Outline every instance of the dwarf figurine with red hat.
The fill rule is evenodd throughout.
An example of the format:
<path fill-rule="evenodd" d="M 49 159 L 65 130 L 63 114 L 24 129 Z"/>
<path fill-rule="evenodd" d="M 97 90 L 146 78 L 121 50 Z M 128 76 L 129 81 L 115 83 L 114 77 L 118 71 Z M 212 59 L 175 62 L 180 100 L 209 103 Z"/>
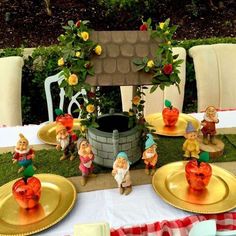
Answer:
<path fill-rule="evenodd" d="M 31 148 L 29 148 L 29 143 L 28 141 L 23 134 L 20 133 L 19 136 L 20 137 L 16 145 L 13 156 L 13 163 L 19 162 L 18 163 L 20 167 L 19 171 L 18 169 L 18 173 L 19 173 L 32 164 L 32 160 L 34 159 L 35 155 L 35 153 L 33 149 Z"/>
<path fill-rule="evenodd" d="M 191 122 L 188 122 L 187 124 L 186 131 L 184 136 L 186 139 L 183 145 L 183 151 L 185 151 L 184 156 L 184 157 L 189 158 L 194 158 L 199 159 L 200 147 L 198 140 L 197 142 L 198 133 L 194 127 L 193 126 Z"/>
<path fill-rule="evenodd" d="M 93 163 L 94 157 L 94 155 L 92 151 L 92 148 L 87 139 L 86 139 L 82 137 L 78 139 L 77 143 L 77 147 L 80 160 L 80 163 L 79 168 L 82 174 L 81 184 L 83 187 L 86 183 L 89 176 L 95 176 L 97 175 L 93 174 L 94 167 Z"/>
<path fill-rule="evenodd" d="M 56 139 L 58 144 L 57 144 L 56 148 L 58 151 L 61 150 L 63 151 L 63 155 L 60 159 L 61 161 L 69 158 L 71 161 L 75 159 L 77 155 L 76 146 L 76 138 L 69 133 L 66 128 L 66 127 L 59 123 L 56 127 Z"/>
<path fill-rule="evenodd" d="M 203 143 L 207 145 L 210 143 L 212 144 L 216 144 L 216 137 L 215 139 L 216 131 L 216 123 L 220 123 L 219 122 L 217 111 L 215 107 L 214 106 L 210 106 L 208 107 L 207 107 L 204 115 L 204 119 L 201 121 L 201 125 L 203 126 L 201 130 L 203 134 Z"/>

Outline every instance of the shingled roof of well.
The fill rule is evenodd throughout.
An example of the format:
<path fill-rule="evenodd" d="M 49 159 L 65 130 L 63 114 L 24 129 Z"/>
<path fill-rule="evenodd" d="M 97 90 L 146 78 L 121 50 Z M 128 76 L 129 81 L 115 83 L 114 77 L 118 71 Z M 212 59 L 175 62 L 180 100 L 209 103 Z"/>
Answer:
<path fill-rule="evenodd" d="M 90 76 L 86 79 L 88 83 L 94 86 L 104 86 L 127 85 L 132 85 L 151 84 L 152 76 L 148 73 L 137 71 L 137 67 L 133 64 L 132 60 L 135 58 L 142 58 L 146 56 L 150 59 L 154 58 L 156 50 L 158 46 L 158 42 L 150 38 L 149 32 L 145 31 L 94 31 L 91 36 L 92 40 L 100 44 L 103 50 L 101 56 L 94 56 L 92 59 L 92 63 L 94 64 L 95 74 L 94 76 Z"/>

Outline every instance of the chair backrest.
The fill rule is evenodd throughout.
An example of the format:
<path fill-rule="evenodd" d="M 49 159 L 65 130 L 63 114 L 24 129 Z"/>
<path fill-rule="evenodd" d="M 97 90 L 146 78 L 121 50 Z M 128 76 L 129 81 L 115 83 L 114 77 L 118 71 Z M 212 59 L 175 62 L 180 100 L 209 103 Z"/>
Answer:
<path fill-rule="evenodd" d="M 184 61 L 179 68 L 180 72 L 179 76 L 181 80 L 180 85 L 179 83 L 180 89 L 180 94 L 176 86 L 167 87 L 163 92 L 162 90 L 158 88 L 154 93 L 149 93 L 149 90 L 146 91 L 145 101 L 144 114 L 145 115 L 162 111 L 164 107 L 164 103 L 165 99 L 172 101 L 173 106 L 177 107 L 180 111 L 182 111 L 184 96 L 184 90 L 186 78 L 186 51 L 184 48 L 180 47 L 177 47 L 173 48 L 173 55 L 179 54 L 178 59 L 183 59 Z M 131 101 L 134 95 L 135 89 L 133 86 L 121 86 L 120 89 L 121 89 L 122 107 L 123 111 L 128 111 L 132 106 L 132 101 Z M 150 86 L 146 86 L 150 89 L 152 87 Z"/>
<path fill-rule="evenodd" d="M 212 45 L 205 45 L 195 46 L 189 49 L 189 54 L 193 59 L 196 77 L 197 90 L 198 102 L 198 112 L 205 110 L 209 105 L 212 105 L 219 109 L 236 108 L 236 48 L 236 44 L 214 44 Z"/>
<path fill-rule="evenodd" d="M 47 77 L 45 80 L 44 84 L 46 96 L 48 113 L 49 121 L 54 121 L 54 116 L 53 116 L 55 108 L 59 108 L 65 112 L 72 114 L 72 105 L 74 109 L 76 108 L 80 108 L 80 105 L 78 101 L 77 100 L 78 96 L 82 94 L 82 93 L 79 92 L 77 93 L 71 98 L 66 111 L 64 110 L 65 108 L 65 90 L 62 88 L 60 88 L 59 98 L 60 96 L 60 98 L 58 106 L 56 107 L 53 107 L 53 102 L 51 88 L 52 83 L 57 83 L 58 87 L 59 87 L 63 79 L 63 74 L 62 76 L 59 72 L 58 74 L 51 76 Z"/>
<path fill-rule="evenodd" d="M 7 57 L 0 58 L 0 92 L 1 96 L 0 103 L 0 125 L 14 126 L 18 125 L 22 125 L 22 120 L 21 97 L 21 92 L 22 72 L 22 68 L 24 64 L 23 58 L 19 56 L 13 56 Z"/>

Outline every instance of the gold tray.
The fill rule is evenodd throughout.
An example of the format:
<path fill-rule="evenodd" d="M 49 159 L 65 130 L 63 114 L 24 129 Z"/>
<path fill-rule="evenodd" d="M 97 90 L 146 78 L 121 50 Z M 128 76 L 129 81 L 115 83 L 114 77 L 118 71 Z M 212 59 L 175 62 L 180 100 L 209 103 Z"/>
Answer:
<path fill-rule="evenodd" d="M 162 116 L 162 113 L 156 113 L 148 115 L 145 118 L 148 123 L 153 126 L 156 131 L 153 133 L 166 136 L 183 136 L 185 133 L 186 128 L 187 124 L 188 121 L 192 122 L 193 125 L 196 130 L 199 130 L 200 128 L 200 122 L 195 118 L 190 115 L 182 113 L 179 114 L 179 117 L 177 122 L 175 126 L 171 127 L 169 127 L 165 126 Z"/>
<path fill-rule="evenodd" d="M 174 162 L 163 166 L 156 171 L 153 177 L 152 181 L 152 185 L 157 194 L 165 201 L 171 205 L 177 208 L 188 211 L 197 213 L 210 214 L 220 213 L 228 211 L 236 207 L 236 177 L 231 173 L 222 168 L 211 164 L 213 173 L 210 181 L 206 189 L 202 191 L 191 191 L 185 178 L 185 166 L 188 161 L 181 161 L 179 162 Z"/>
<path fill-rule="evenodd" d="M 30 210 L 26 210 L 19 207 L 17 203 L 14 199 L 12 193 L 12 187 L 16 179 L 0 187 L 0 235 L 15 235 L 19 236 L 23 235 L 27 235 L 39 232 L 48 228 L 55 224 L 61 220 L 70 212 L 73 207 L 75 203 L 77 194 L 74 185 L 70 181 L 63 177 L 58 175 L 48 174 L 39 174 L 34 176 L 41 180 L 42 188 L 41 196 L 40 201 L 38 206 Z"/>
<path fill-rule="evenodd" d="M 39 129 L 37 134 L 39 139 L 43 142 L 47 144 L 53 145 L 57 145 L 56 136 L 56 122 L 51 122 L 43 126 Z M 74 119 L 73 128 L 74 130 L 79 129 L 80 125 L 80 119 Z"/>

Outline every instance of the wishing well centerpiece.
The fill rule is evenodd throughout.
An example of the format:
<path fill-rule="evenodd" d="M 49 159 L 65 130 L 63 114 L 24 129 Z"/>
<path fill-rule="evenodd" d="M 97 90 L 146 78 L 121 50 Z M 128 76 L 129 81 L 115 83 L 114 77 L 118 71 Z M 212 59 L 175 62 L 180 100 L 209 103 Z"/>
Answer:
<path fill-rule="evenodd" d="M 180 80 L 178 76 L 178 67 L 182 62 L 182 60 L 177 60 L 178 55 L 173 56 L 171 39 L 177 27 L 169 27 L 169 19 L 156 26 L 154 31 L 151 30 L 151 20 L 142 23 L 147 25 L 146 32 L 137 31 L 113 32 L 92 32 L 88 27 L 88 21 L 68 22 L 68 26 L 64 27 L 66 33 L 59 36 L 62 53 L 58 61 L 59 68 L 64 78 L 60 86 L 64 88 L 66 96 L 71 99 L 74 94 L 81 93 L 78 97 L 79 109 L 76 111 L 80 113 L 80 129 L 77 135 L 86 137 L 91 145 L 95 157 L 94 162 L 111 168 L 118 151 L 126 151 L 132 164 L 141 158 L 142 154 L 142 146 L 141 141 L 145 141 L 146 134 L 152 132 L 148 129 L 148 125 L 144 118 L 143 111 L 145 101 L 143 89 L 146 87 L 139 84 L 147 84 L 139 81 L 144 77 L 149 79 L 148 84 L 153 84 L 151 91 L 152 93 L 159 86 L 162 90 L 167 86 L 179 84 Z M 99 91 L 90 86 L 132 85 L 138 85 L 132 101 L 132 107 L 127 113 L 112 112 L 108 114 L 101 114 L 102 101 L 99 97 Z M 139 41 L 147 45 L 147 57 L 133 59 L 141 55 L 137 46 Z M 149 48 L 150 35 L 152 35 L 152 44 L 159 48 L 154 56 L 156 50 Z M 160 40 L 153 40 L 160 37 Z M 153 58 L 148 59 L 152 54 Z M 98 81 L 102 81 L 101 85 Z"/>

